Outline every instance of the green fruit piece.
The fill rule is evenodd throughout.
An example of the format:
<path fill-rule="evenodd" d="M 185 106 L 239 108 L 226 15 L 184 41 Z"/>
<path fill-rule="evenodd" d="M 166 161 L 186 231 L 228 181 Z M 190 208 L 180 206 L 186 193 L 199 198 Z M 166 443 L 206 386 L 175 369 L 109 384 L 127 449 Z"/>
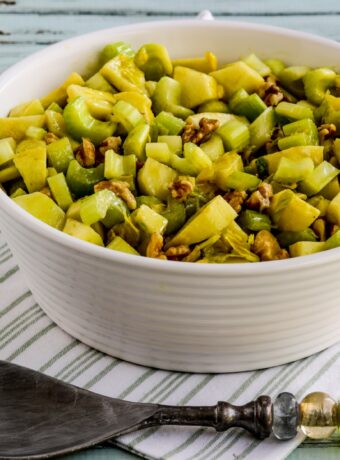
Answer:
<path fill-rule="evenodd" d="M 73 150 L 70 142 L 68 138 L 64 136 L 64 138 L 58 140 L 52 143 L 47 145 L 47 153 L 49 164 L 51 164 L 58 172 L 62 172 L 66 173 L 69 164 L 74 158 Z"/>
<path fill-rule="evenodd" d="M 17 152 L 14 158 L 14 163 L 21 175 L 29 192 L 33 192 L 41 190 L 45 186 L 47 175 L 47 162 L 46 143 L 40 140 L 32 140 L 24 140 L 18 145 Z"/>
<path fill-rule="evenodd" d="M 104 246 L 103 241 L 101 237 L 94 229 L 89 226 L 75 220 L 68 218 L 64 227 L 63 232 L 82 240 L 101 246 Z"/>
<path fill-rule="evenodd" d="M 45 194 L 38 192 L 33 193 L 19 196 L 13 199 L 18 205 L 38 219 L 55 228 L 61 230 L 63 227 L 65 219 L 65 214 L 63 210 L 50 198 Z"/>
<path fill-rule="evenodd" d="M 35 99 L 25 103 L 21 104 L 17 106 L 10 110 L 9 117 L 19 117 L 26 116 L 39 115 L 44 114 L 44 108 L 41 103 L 39 99 Z"/>
<path fill-rule="evenodd" d="M 100 73 L 116 88 L 120 91 L 133 91 L 146 94 L 144 73 L 136 66 L 133 59 L 123 54 L 119 54 L 109 61 L 101 68 Z"/>
<path fill-rule="evenodd" d="M 232 222 L 237 217 L 237 213 L 235 211 L 222 197 L 218 195 L 206 204 L 193 215 L 189 220 L 167 245 L 167 247 L 176 246 L 183 244 L 188 245 L 194 244 L 205 240 L 214 235 L 218 234 Z"/>
<path fill-rule="evenodd" d="M 169 195 L 169 187 L 172 182 L 176 179 L 177 173 L 171 168 L 151 158 L 148 158 L 143 166 L 140 170 L 138 174 L 138 185 L 139 185 L 141 194 L 146 195 L 150 195 L 165 201 Z"/>
<path fill-rule="evenodd" d="M 59 206 L 65 211 L 66 211 L 73 202 L 71 194 L 66 181 L 65 177 L 63 173 L 60 173 L 47 178 L 48 185 L 52 193 L 53 197 Z"/>
<path fill-rule="evenodd" d="M 323 242 L 304 241 L 300 241 L 298 242 L 293 244 L 289 246 L 289 252 L 291 257 L 296 257 L 308 255 L 320 252 L 326 249 L 325 244 L 327 243 Z"/>
<path fill-rule="evenodd" d="M 106 246 L 109 249 L 117 251 L 135 255 L 140 255 L 134 248 L 123 239 L 121 237 L 117 236 Z"/>
<path fill-rule="evenodd" d="M 12 137 L 15 141 L 19 141 L 23 139 L 28 128 L 32 126 L 40 128 L 44 127 L 45 121 L 45 115 L 33 115 L 31 116 L 25 116 L 4 118 L 0 118 L 0 138 Z"/>

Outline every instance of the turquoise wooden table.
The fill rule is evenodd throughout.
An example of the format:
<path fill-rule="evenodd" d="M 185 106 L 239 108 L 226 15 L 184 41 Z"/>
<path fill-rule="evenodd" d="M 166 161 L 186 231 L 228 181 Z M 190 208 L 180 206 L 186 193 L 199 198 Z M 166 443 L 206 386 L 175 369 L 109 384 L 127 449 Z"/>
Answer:
<path fill-rule="evenodd" d="M 158 0 L 124 0 L 119 2 L 115 0 L 37 0 L 0 0 L 0 72 L 29 54 L 59 40 L 90 31 L 128 23 L 194 16 L 200 11 L 206 9 L 211 10 L 215 17 L 236 21 L 248 21 L 291 28 L 322 35 L 340 41 L 340 0 L 303 0 L 299 2 L 292 0 L 197 0 L 162 2 Z M 290 456 L 288 460 L 336 459 L 340 457 L 340 437 L 338 436 L 321 443 L 306 441 Z M 137 457 L 114 448 L 103 447 L 80 454 L 67 457 L 68 460 L 131 460 Z"/>

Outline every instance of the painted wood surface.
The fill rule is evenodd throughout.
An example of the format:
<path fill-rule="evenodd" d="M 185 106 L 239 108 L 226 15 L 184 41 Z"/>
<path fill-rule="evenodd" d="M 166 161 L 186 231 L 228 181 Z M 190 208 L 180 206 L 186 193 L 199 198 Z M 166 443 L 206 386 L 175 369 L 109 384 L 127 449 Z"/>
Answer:
<path fill-rule="evenodd" d="M 217 20 L 245 21 L 291 28 L 320 35 L 340 41 L 340 0 L 299 0 L 194 0 L 172 0 L 171 2 L 162 0 L 82 0 L 0 0 L 0 72 L 24 57 L 48 45 L 75 35 L 128 23 L 193 17 L 203 9 L 210 9 Z M 336 436 L 330 440 L 319 443 L 311 441 L 306 442 L 290 456 L 288 460 L 309 460 L 324 459 L 331 460 L 340 458 L 340 437 Z M 137 457 L 118 450 L 102 448 L 90 451 L 77 456 L 67 457 L 71 460 L 103 460 L 109 458 L 115 460 L 129 460 Z"/>

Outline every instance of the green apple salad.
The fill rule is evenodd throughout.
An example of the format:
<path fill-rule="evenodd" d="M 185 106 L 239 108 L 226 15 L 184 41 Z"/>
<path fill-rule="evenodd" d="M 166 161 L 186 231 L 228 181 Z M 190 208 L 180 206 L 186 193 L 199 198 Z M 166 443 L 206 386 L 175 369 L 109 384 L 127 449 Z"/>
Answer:
<path fill-rule="evenodd" d="M 221 66 L 212 51 L 201 57 L 172 59 L 162 44 L 145 44 L 136 52 L 124 42 L 109 43 L 100 53 L 96 72 L 86 78 L 74 72 L 57 88 L 40 99 L 35 99 L 14 107 L 6 117 L 0 118 L 0 187 L 19 206 L 47 224 L 72 236 L 109 249 L 153 258 L 202 263 L 227 263 L 277 260 L 311 254 L 340 246 L 340 189 L 338 176 L 340 169 L 340 76 L 331 68 L 311 68 L 303 65 L 287 66 L 278 59 L 261 60 L 254 53 Z"/>

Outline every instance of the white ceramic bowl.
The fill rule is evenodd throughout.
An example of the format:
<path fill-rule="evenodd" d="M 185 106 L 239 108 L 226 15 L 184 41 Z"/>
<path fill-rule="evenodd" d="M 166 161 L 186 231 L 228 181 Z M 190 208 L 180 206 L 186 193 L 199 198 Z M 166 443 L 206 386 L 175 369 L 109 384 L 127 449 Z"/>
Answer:
<path fill-rule="evenodd" d="M 80 241 L 54 229 L 35 219 L 12 202 L 4 193 L 0 192 L 0 225 L 36 299 L 48 315 L 62 328 L 78 339 L 102 351 L 122 359 L 154 367 L 197 372 L 219 372 L 247 370 L 281 364 L 309 355 L 335 343 L 340 338 L 340 249 L 301 258 L 274 262 L 231 265 L 205 265 L 162 261 L 122 254 Z M 241 23 L 190 20 L 161 22 L 124 26 L 80 36 L 49 47 L 14 66 L 0 77 L 0 115 L 4 116 L 13 105 L 44 94 L 57 85 L 72 71 L 84 72 L 104 44 L 123 39 L 136 47 L 149 42 L 160 42 L 167 46 L 171 55 L 176 57 L 200 55 L 207 50 L 215 51 L 221 61 L 229 61 L 253 51 L 262 57 L 277 57 L 291 64 L 304 64 L 315 66 L 339 64 L 340 43 L 284 29 Z"/>

